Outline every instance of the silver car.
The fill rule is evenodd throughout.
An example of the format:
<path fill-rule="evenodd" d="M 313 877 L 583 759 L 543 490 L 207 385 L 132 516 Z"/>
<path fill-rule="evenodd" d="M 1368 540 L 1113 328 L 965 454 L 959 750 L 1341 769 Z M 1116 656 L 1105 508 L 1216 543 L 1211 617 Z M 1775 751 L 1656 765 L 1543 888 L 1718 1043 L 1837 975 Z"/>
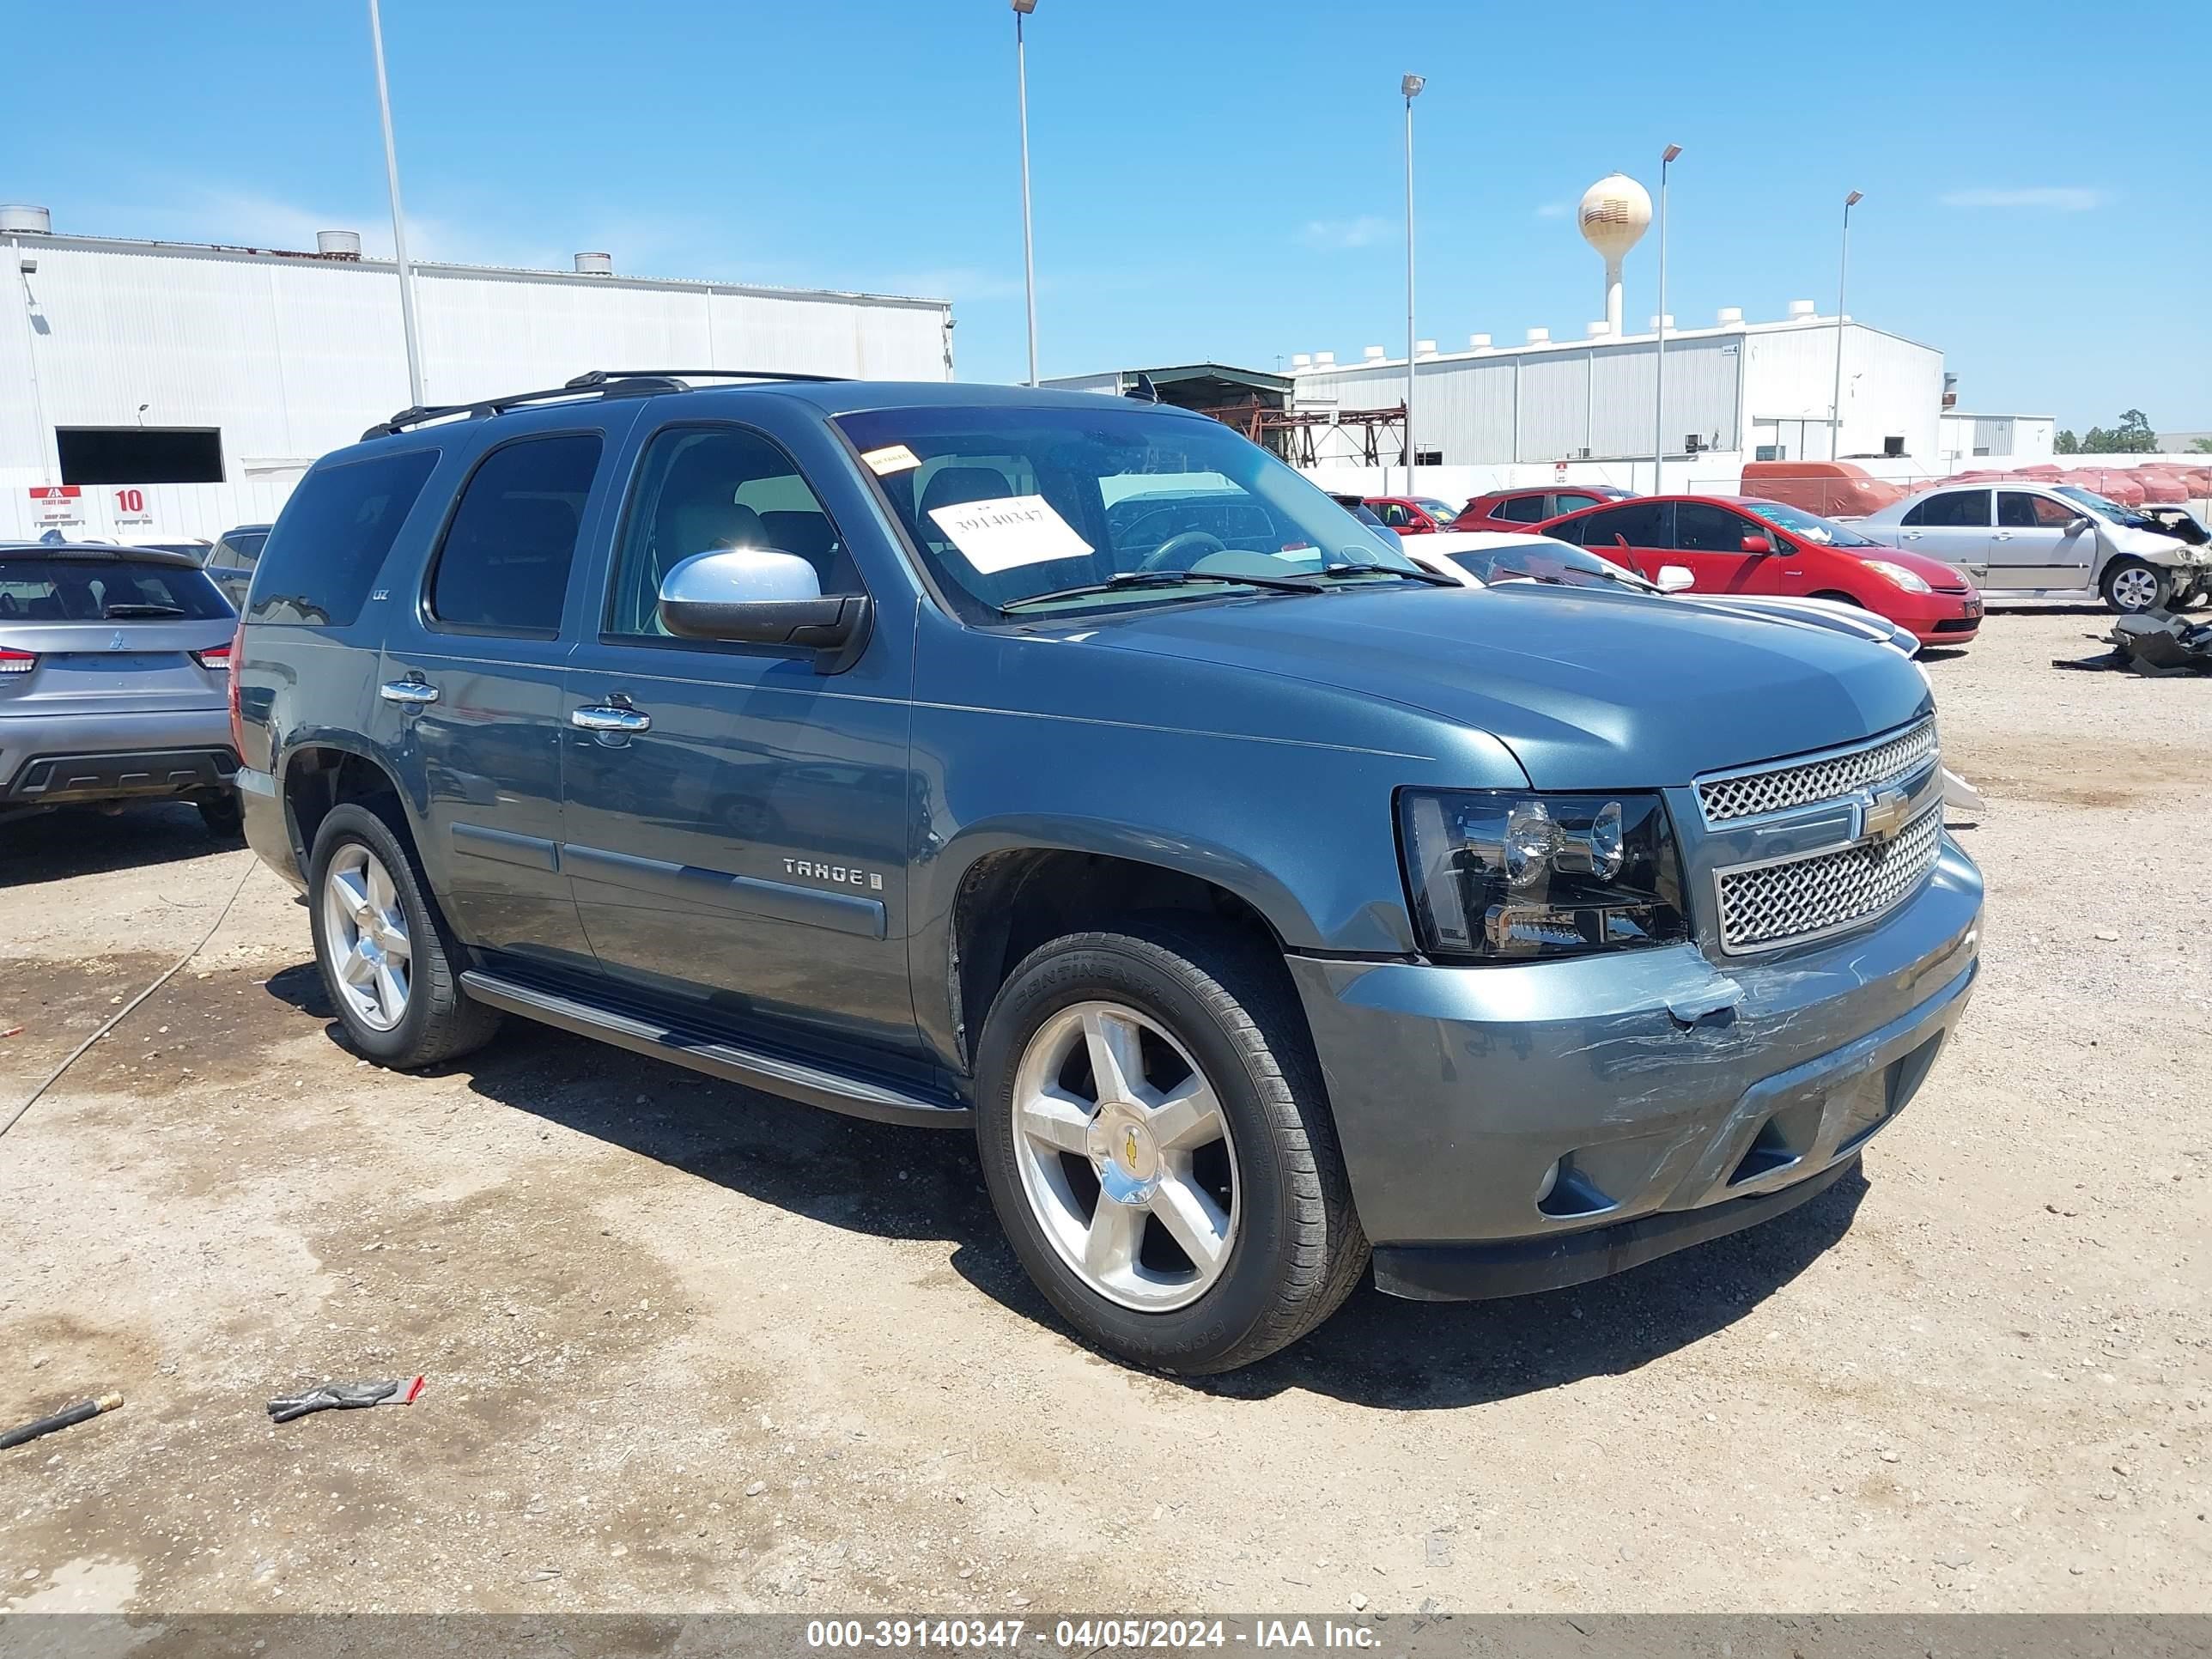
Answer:
<path fill-rule="evenodd" d="M 1854 521 L 1860 528 L 1878 528 L 1898 545 L 1955 564 L 1990 596 L 2098 593 L 2115 612 L 2134 614 L 2189 602 L 2212 583 L 2212 551 L 2159 531 L 2150 519 L 2078 486 L 2008 479 L 1929 489 Z"/>
<path fill-rule="evenodd" d="M 228 720 L 228 672 L 237 616 L 191 553 L 107 545 L 0 543 L 0 818 L 63 805 L 110 805 L 150 799 L 188 799 L 197 803 L 211 831 L 237 834 L 236 759 Z"/>

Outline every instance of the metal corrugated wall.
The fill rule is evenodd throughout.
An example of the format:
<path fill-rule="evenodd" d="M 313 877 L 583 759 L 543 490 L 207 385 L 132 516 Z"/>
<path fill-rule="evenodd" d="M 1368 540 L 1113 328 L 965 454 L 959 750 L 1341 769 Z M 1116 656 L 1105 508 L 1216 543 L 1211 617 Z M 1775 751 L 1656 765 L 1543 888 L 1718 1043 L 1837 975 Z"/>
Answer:
<path fill-rule="evenodd" d="M 90 240 L 25 237 L 21 253 L 37 261 L 26 312 L 0 321 L 0 535 L 37 532 L 25 486 L 60 481 L 50 472 L 53 427 L 133 425 L 221 428 L 224 483 L 147 486 L 152 523 L 127 526 L 133 533 L 205 537 L 273 513 L 305 465 L 410 402 L 395 270 L 390 265 Z M 948 308 L 939 302 L 428 266 L 418 273 L 426 397 L 432 402 L 459 401 L 558 383 L 586 368 L 690 366 L 793 370 L 884 379 L 948 380 Z M 64 528 L 73 538 L 118 529 L 88 486 L 88 521 Z"/>
<path fill-rule="evenodd" d="M 1668 456 L 1683 452 L 1688 434 L 1696 434 L 1705 448 L 1726 452 L 1738 449 L 1742 442 L 1741 376 L 1745 336 L 1716 336 L 1668 342 L 1665 356 L 1665 408 L 1661 431 Z M 1653 390 L 1648 360 L 1641 386 L 1633 401 L 1643 408 L 1641 431 L 1632 420 L 1629 429 L 1638 432 L 1636 447 L 1648 448 L 1652 440 L 1649 432 Z"/>
<path fill-rule="evenodd" d="M 1843 455 L 1881 453 L 1887 436 L 1902 437 L 1907 454 L 1935 460 L 1939 455 L 1943 362 L 1940 351 L 1855 323 L 1844 330 Z M 1837 331 L 1832 320 L 1823 325 L 1752 334 L 1747 340 L 1747 399 L 1753 419 L 1827 422 L 1832 414 L 1837 363 Z M 1807 459 L 1828 459 L 1824 439 L 1808 427 Z"/>
<path fill-rule="evenodd" d="M 1648 343 L 1611 346 L 1565 347 L 1425 361 L 1421 364 L 1415 415 L 1420 448 L 1442 452 L 1444 465 L 1557 461 L 1588 452 L 1593 459 L 1645 458 L 1654 445 L 1655 354 Z M 1666 439 L 1671 454 L 1692 431 L 1711 447 L 1733 448 L 1739 440 L 1739 336 L 1671 340 L 1668 345 Z M 1374 368 L 1354 367 L 1301 374 L 1294 394 L 1299 407 L 1351 410 L 1394 406 L 1403 399 L 1405 368 L 1399 363 Z"/>

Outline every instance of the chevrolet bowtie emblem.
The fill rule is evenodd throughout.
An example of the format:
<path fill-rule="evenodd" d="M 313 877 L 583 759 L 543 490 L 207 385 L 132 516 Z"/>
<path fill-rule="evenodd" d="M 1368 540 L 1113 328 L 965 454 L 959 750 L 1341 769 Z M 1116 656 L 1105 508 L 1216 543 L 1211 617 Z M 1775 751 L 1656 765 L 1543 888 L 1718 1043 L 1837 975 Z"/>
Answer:
<path fill-rule="evenodd" d="M 1883 841 L 1893 839 L 1904 824 L 1909 802 L 1907 793 L 1900 788 L 1883 792 L 1879 794 L 1864 793 L 1861 796 L 1863 834 L 1866 836 Z"/>
<path fill-rule="evenodd" d="M 1125 1143 L 1123 1152 L 1123 1159 L 1126 1166 L 1133 1171 L 1137 1164 L 1139 1150 L 1138 1139 L 1133 1129 L 1125 1131 Z"/>

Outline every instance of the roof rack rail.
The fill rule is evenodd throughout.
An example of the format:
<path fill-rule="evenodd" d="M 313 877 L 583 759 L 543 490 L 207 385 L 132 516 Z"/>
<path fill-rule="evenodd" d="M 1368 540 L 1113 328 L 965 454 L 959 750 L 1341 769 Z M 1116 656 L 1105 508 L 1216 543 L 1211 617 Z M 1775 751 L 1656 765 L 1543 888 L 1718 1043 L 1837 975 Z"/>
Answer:
<path fill-rule="evenodd" d="M 566 385 L 579 390 L 592 389 L 613 382 L 635 380 L 687 380 L 696 379 L 726 379 L 810 383 L 837 383 L 849 380 L 850 377 L 801 372 L 737 368 L 654 368 L 649 369 L 592 370 L 571 379 Z"/>
<path fill-rule="evenodd" d="M 824 383 L 839 381 L 848 377 L 792 372 L 741 369 L 698 368 L 644 370 L 590 370 L 558 386 L 515 393 L 466 404 L 410 407 L 363 431 L 362 442 L 453 417 L 484 418 L 533 404 L 576 399 L 595 393 L 601 397 L 640 396 L 688 390 L 690 380 L 715 379 Z"/>

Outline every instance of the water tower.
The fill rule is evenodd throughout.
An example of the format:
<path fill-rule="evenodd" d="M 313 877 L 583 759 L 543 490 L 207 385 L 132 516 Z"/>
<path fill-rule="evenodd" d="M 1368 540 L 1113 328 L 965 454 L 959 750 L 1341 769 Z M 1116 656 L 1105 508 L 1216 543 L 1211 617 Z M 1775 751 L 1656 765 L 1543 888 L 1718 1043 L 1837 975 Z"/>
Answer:
<path fill-rule="evenodd" d="M 1583 195 L 1577 215 L 1582 235 L 1606 260 L 1606 315 L 1609 334 L 1617 338 L 1622 331 L 1622 264 L 1626 255 L 1644 234 L 1652 219 L 1652 201 L 1644 188 L 1632 179 L 1617 172 L 1597 181 Z"/>

